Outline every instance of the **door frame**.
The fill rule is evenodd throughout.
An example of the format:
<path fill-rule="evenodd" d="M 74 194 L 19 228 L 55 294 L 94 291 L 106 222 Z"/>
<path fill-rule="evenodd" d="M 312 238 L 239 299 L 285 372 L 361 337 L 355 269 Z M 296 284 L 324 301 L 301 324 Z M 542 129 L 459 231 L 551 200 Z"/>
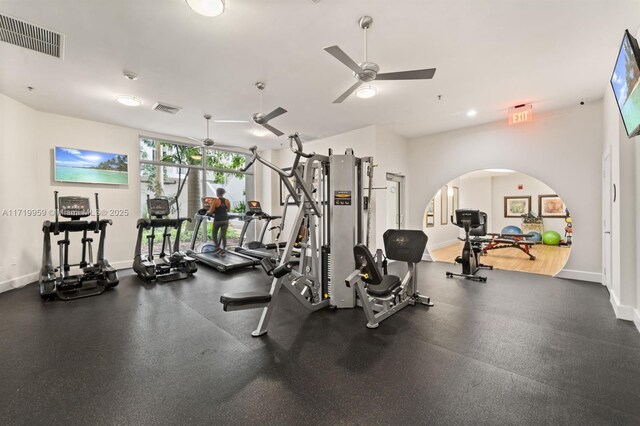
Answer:
<path fill-rule="evenodd" d="M 611 275 L 613 262 L 612 255 L 612 236 L 613 204 L 617 197 L 615 185 L 612 178 L 612 168 L 611 145 L 607 145 L 602 157 L 602 223 L 602 283 L 611 293 L 612 287 L 612 277 Z"/>
<path fill-rule="evenodd" d="M 398 217 L 396 218 L 396 222 L 398 226 L 398 229 L 403 229 L 405 222 L 404 208 L 405 206 L 405 176 L 398 173 L 394 173 L 386 172 L 386 181 L 390 181 L 398 183 L 398 206 L 397 204 Z"/>

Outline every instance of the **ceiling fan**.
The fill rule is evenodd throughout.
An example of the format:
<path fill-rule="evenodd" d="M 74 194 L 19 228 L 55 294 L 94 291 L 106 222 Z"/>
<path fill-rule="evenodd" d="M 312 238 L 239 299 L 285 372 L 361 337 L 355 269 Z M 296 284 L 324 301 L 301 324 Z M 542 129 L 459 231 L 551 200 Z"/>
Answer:
<path fill-rule="evenodd" d="M 206 147 L 211 147 L 215 145 L 217 147 L 222 148 L 237 149 L 237 147 L 226 145 L 222 145 L 217 143 L 212 139 L 210 138 L 209 131 L 209 125 L 212 117 L 208 114 L 205 114 L 204 117 L 207 123 L 207 135 L 205 139 L 200 139 L 192 137 L 187 138 L 200 143 Z M 214 122 L 239 122 L 241 121 L 223 120 L 214 120 Z"/>
<path fill-rule="evenodd" d="M 266 86 L 263 82 L 257 82 L 255 85 L 258 90 L 259 90 L 260 96 L 259 106 L 260 110 L 259 112 L 252 115 L 252 120 L 257 124 L 261 126 L 270 131 L 278 137 L 284 134 L 284 133 L 272 126 L 268 124 L 269 121 L 287 112 L 288 111 L 281 107 L 275 109 L 266 115 L 262 113 L 262 92 Z"/>
<path fill-rule="evenodd" d="M 367 54 L 367 31 L 371 26 L 374 20 L 369 16 L 364 16 L 359 19 L 358 24 L 364 31 L 364 62 L 358 64 L 339 47 L 335 45 L 323 49 L 352 70 L 358 81 L 337 98 L 333 103 L 340 103 L 357 90 L 363 83 L 367 83 L 376 80 L 408 80 L 429 79 L 433 78 L 436 70 L 435 68 L 385 73 L 378 73 L 380 68 L 376 63 L 368 61 Z M 374 93 L 364 97 L 372 97 Z M 371 88 L 372 91 L 376 89 Z"/>

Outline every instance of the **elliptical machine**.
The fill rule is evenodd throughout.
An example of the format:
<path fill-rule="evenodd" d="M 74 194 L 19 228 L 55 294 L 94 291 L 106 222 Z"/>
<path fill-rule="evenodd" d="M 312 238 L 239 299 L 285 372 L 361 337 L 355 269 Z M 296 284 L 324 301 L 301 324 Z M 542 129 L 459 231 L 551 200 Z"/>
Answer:
<path fill-rule="evenodd" d="M 58 197 L 58 191 L 54 191 L 55 215 L 55 222 L 45 221 L 42 228 L 44 233 L 42 266 L 40 272 L 39 289 L 41 298 L 45 300 L 53 299 L 57 297 L 63 300 L 69 300 L 102 294 L 108 289 L 116 286 L 119 282 L 116 269 L 112 267 L 104 257 L 104 246 L 107 225 L 112 225 L 112 221 L 107 219 L 100 219 L 98 193 L 95 193 L 96 213 L 96 221 L 81 221 L 80 219 L 91 215 L 90 203 L 89 198 L 72 196 Z M 82 257 L 79 264 L 69 264 L 69 251 L 70 241 L 69 237 L 71 232 L 82 232 Z M 58 267 L 53 267 L 51 252 L 51 234 L 58 235 L 64 232 L 64 239 L 58 241 L 60 263 Z M 92 238 L 87 237 L 90 230 L 99 235 L 99 243 L 96 262 L 93 262 Z M 78 266 L 81 270 L 80 274 L 70 274 L 72 266 Z M 59 216 L 72 220 L 60 223 Z M 85 286 L 90 282 L 94 282 L 95 286 Z M 58 277 L 55 272 L 60 272 Z"/>
<path fill-rule="evenodd" d="M 458 209 L 455 211 L 456 221 L 451 215 L 451 220 L 454 225 L 464 229 L 465 233 L 465 241 L 461 255 L 456 258 L 454 262 L 462 264 L 462 273 L 445 272 L 448 278 L 457 276 L 476 281 L 487 282 L 487 277 L 474 275 L 482 268 L 493 270 L 493 266 L 481 264 L 478 259 L 479 255 L 482 251 L 481 245 L 472 243 L 469 235 L 478 236 L 483 236 L 487 234 L 486 223 L 487 216 L 486 213 L 470 209 Z"/>
<path fill-rule="evenodd" d="M 190 218 L 179 218 L 179 210 L 177 219 L 163 218 L 170 214 L 170 205 L 167 198 L 151 198 L 147 194 L 147 205 L 150 219 L 139 219 L 137 223 L 138 233 L 134 257 L 133 268 L 140 278 L 150 281 L 155 280 L 163 282 L 173 281 L 187 278 L 197 271 L 197 266 L 194 258 L 188 256 L 179 250 L 179 246 L 182 223 L 191 220 Z M 153 248 L 155 239 L 155 231 L 156 227 L 163 227 L 162 246 L 158 258 L 154 260 Z M 150 230 L 147 237 L 148 252 L 144 257 L 141 252 L 141 248 L 144 232 Z M 175 240 L 172 249 L 170 228 L 176 229 Z M 169 249 L 169 253 L 164 251 Z"/>

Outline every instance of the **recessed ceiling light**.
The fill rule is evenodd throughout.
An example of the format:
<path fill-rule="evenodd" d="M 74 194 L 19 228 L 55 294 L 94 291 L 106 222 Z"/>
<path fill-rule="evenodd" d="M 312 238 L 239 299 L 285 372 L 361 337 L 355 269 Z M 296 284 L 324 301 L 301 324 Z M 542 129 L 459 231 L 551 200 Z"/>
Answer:
<path fill-rule="evenodd" d="M 186 0 L 186 2 L 192 10 L 204 16 L 211 17 L 219 16 L 224 12 L 225 6 L 224 0 Z"/>
<path fill-rule="evenodd" d="M 365 99 L 370 98 L 376 95 L 377 93 L 377 88 L 374 86 L 367 85 L 369 86 L 363 86 L 357 89 L 355 93 L 357 97 Z"/>
<path fill-rule="evenodd" d="M 477 111 L 472 109 L 473 110 L 470 110 L 465 114 L 469 117 L 473 117 L 477 115 Z"/>
<path fill-rule="evenodd" d="M 127 106 L 134 106 L 136 107 L 142 104 L 142 100 L 130 95 L 118 95 L 117 97 L 116 95 L 116 100 L 120 103 Z"/>

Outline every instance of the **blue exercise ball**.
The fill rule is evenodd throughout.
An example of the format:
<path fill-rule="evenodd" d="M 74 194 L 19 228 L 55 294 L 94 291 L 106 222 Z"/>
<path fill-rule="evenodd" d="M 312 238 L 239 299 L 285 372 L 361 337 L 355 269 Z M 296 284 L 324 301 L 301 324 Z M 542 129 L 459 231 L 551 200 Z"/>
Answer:
<path fill-rule="evenodd" d="M 538 242 L 542 241 L 542 236 L 539 232 L 533 231 L 532 231 L 528 233 L 528 235 L 527 240 L 531 241 Z"/>
<path fill-rule="evenodd" d="M 501 233 L 504 234 L 522 234 L 522 232 L 521 228 L 511 225 L 513 226 L 507 226 L 502 229 Z"/>

